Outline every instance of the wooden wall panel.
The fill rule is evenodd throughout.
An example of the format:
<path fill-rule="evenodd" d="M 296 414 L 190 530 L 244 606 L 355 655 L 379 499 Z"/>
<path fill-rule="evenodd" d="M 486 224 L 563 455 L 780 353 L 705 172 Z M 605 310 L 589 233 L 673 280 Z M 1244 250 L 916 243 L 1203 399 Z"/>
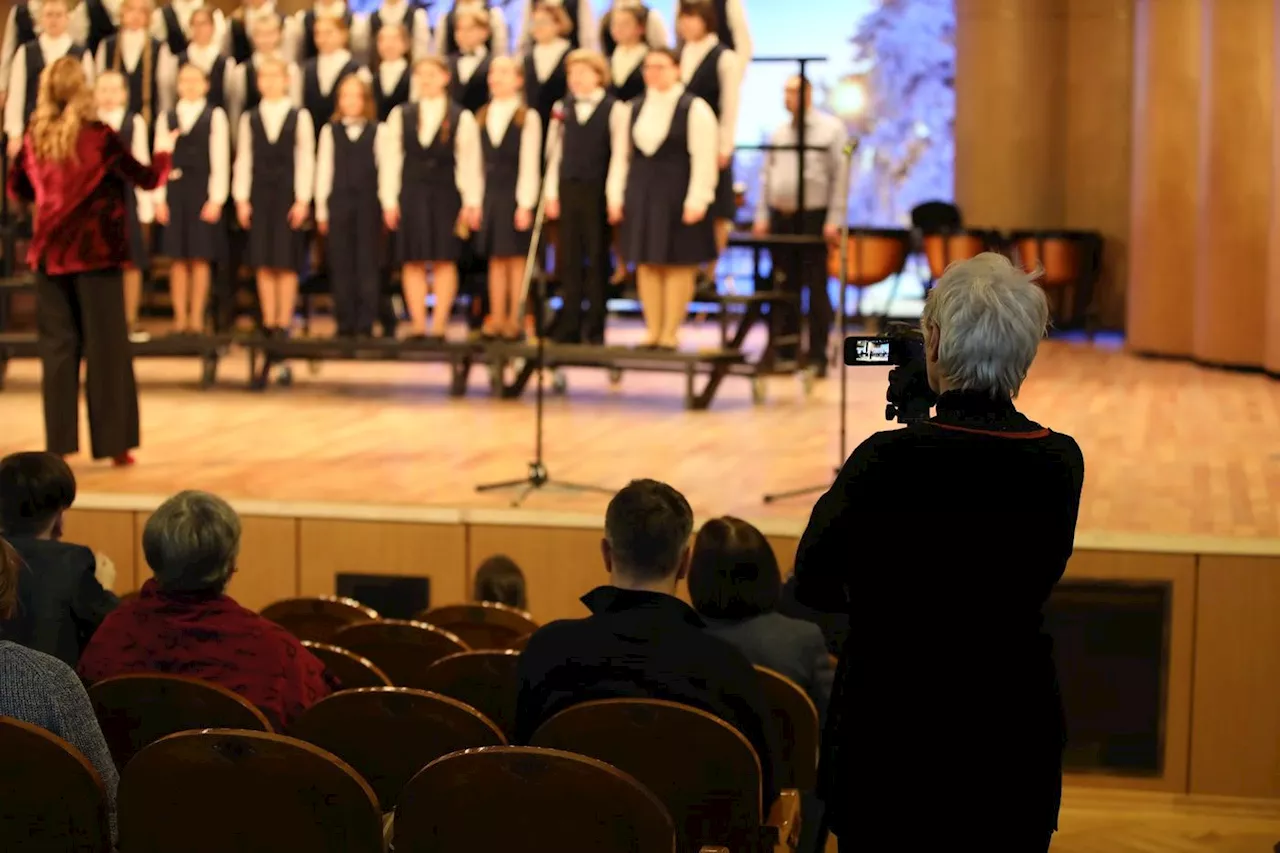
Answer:
<path fill-rule="evenodd" d="M 1133 0 L 1072 0 L 1068 3 L 1063 170 L 1064 223 L 1067 228 L 1101 232 L 1105 242 L 1102 271 L 1095 300 L 1103 326 L 1122 329 L 1125 318 L 1125 291 L 1127 278 L 1133 124 L 1134 30 Z"/>
<path fill-rule="evenodd" d="M 64 515 L 64 541 L 83 545 L 110 558 L 116 567 L 116 579 L 113 590 L 119 595 L 135 590 L 142 582 L 137 578 L 136 563 L 134 513 L 127 511 L 72 510 Z"/>
<path fill-rule="evenodd" d="M 463 525 L 302 519 L 299 528 L 300 595 L 334 595 L 337 574 L 359 573 L 431 578 L 431 606 L 467 601 L 466 529 Z"/>
<path fill-rule="evenodd" d="M 1190 789 L 1193 794 L 1280 798 L 1280 617 L 1280 557 L 1204 557 L 1200 561 L 1196 637 Z"/>
<path fill-rule="evenodd" d="M 1111 551 L 1077 551 L 1068 564 L 1066 577 L 1070 579 L 1153 581 L 1169 581 L 1172 589 L 1169 655 L 1166 689 L 1164 774 L 1158 779 L 1068 774 L 1070 782 L 1097 787 L 1116 787 L 1186 793 L 1188 789 L 1192 711 L 1193 667 L 1196 636 L 1197 558 L 1193 555 L 1163 554 Z"/>
<path fill-rule="evenodd" d="M 472 571 L 487 557 L 498 554 L 508 555 L 522 568 L 528 584 L 530 611 L 541 624 L 560 619 L 584 617 L 589 614 L 578 598 L 597 586 L 609 583 L 609 576 L 604 568 L 600 547 L 602 531 L 580 528 L 480 524 L 468 527 L 468 550 L 470 557 L 467 574 L 469 589 Z"/>

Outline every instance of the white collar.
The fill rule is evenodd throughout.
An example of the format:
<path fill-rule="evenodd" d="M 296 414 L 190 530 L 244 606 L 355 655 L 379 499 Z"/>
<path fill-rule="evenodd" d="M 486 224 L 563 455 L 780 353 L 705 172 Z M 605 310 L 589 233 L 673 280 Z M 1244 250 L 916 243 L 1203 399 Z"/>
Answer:
<path fill-rule="evenodd" d="M 207 98 L 202 98 L 195 100 L 179 99 L 176 104 L 176 108 L 180 111 L 193 112 L 197 113 L 203 111 L 207 103 Z"/>
<path fill-rule="evenodd" d="M 552 52 L 561 53 L 568 49 L 570 42 L 566 39 L 562 37 L 558 37 L 549 42 L 543 43 L 534 43 L 533 48 L 536 51 L 540 49 L 544 52 Z"/>
<path fill-rule="evenodd" d="M 678 101 L 680 97 L 685 91 L 685 87 L 683 83 L 677 83 L 668 90 L 664 92 L 651 88 L 647 88 L 645 92 L 645 97 L 646 101 L 653 99 L 660 103 L 665 103 L 669 104 Z"/>
<path fill-rule="evenodd" d="M 489 107 L 498 109 L 502 111 L 510 111 L 514 112 L 520 105 L 521 99 L 519 95 L 500 98 L 496 97 L 490 98 Z"/>
<path fill-rule="evenodd" d="M 481 44 L 475 50 L 468 52 L 463 52 L 460 54 L 460 58 L 465 58 L 469 57 L 478 59 L 482 61 L 488 55 L 488 50 L 486 44 Z"/>
<path fill-rule="evenodd" d="M 39 35 L 39 42 L 42 50 L 60 50 L 64 53 L 69 52 L 71 46 L 73 41 L 69 34 L 64 33 L 63 35 L 56 37 L 45 34 Z"/>
<path fill-rule="evenodd" d="M 381 61 L 378 66 L 380 70 L 384 70 L 393 71 L 398 75 L 404 71 L 408 66 L 408 60 L 403 58 Z"/>
<path fill-rule="evenodd" d="M 118 31 L 118 37 L 121 44 L 123 44 L 127 41 L 131 43 L 144 40 L 150 34 L 145 28 L 141 29 L 128 29 L 121 27 Z"/>
<path fill-rule="evenodd" d="M 189 57 L 197 57 L 203 60 L 212 58 L 220 53 L 220 50 L 216 44 L 212 42 L 210 44 L 202 46 L 190 41 L 186 51 Z"/>
<path fill-rule="evenodd" d="M 317 63 L 328 66 L 335 65 L 344 65 L 353 58 L 349 50 L 342 48 L 327 54 L 317 53 Z"/>
<path fill-rule="evenodd" d="M 603 99 L 606 91 L 602 88 L 598 87 L 583 97 L 573 96 L 576 104 L 587 104 L 598 105 Z"/>
<path fill-rule="evenodd" d="M 120 107 L 104 111 L 99 111 L 98 116 L 99 120 L 117 130 L 121 130 L 126 110 L 124 107 Z"/>

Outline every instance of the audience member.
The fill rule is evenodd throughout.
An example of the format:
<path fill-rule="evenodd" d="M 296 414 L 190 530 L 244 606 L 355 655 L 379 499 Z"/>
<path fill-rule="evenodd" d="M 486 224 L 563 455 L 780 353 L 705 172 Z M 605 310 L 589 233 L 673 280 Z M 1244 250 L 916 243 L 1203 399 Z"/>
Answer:
<path fill-rule="evenodd" d="M 88 547 L 61 542 L 64 511 L 70 508 L 76 496 L 76 480 L 63 458 L 47 452 L 19 452 L 0 459 L 0 530 L 19 556 L 21 566 L 16 605 L 0 622 L 0 633 L 7 639 L 53 656 L 74 667 L 87 643 L 105 617 L 119 604 L 115 595 L 103 587 L 114 582 L 114 567 L 107 558 L 96 556 Z"/>
<path fill-rule="evenodd" d="M 525 578 L 519 566 L 507 555 L 493 555 L 484 560 L 475 572 L 473 597 L 476 601 L 498 603 L 522 610 L 528 610 L 528 604 Z"/>
<path fill-rule="evenodd" d="M 235 570 L 241 534 L 240 520 L 232 508 L 216 495 L 186 490 L 164 502 L 149 519 L 143 532 L 143 552 L 155 576 L 143 585 L 139 597 L 125 602 L 103 622 L 80 661 L 79 674 L 90 683 L 121 674 L 155 672 L 194 677 L 229 688 L 260 708 L 276 728 L 284 728 L 305 709 L 332 691 L 322 663 L 286 630 L 234 602 L 224 591 Z"/>
<path fill-rule="evenodd" d="M 693 513 L 684 497 L 668 485 L 650 480 L 636 480 L 616 494 L 607 508 L 602 553 L 612 584 L 594 589 L 581 599 L 593 614 L 585 619 L 555 621 L 534 633 L 520 659 L 515 741 L 526 744 L 540 724 L 561 710 L 587 701 L 612 698 L 651 698 L 683 703 L 713 713 L 738 729 L 753 745 L 759 757 L 766 808 L 776 797 L 772 768 L 773 750 L 768 708 L 757 674 L 743 655 L 724 641 L 705 632 L 705 623 L 691 607 L 675 596 L 677 585 L 689 570 Z"/>
<path fill-rule="evenodd" d="M 0 715 L 39 726 L 58 736 L 80 751 L 98 773 L 106 791 L 113 838 L 115 834 L 115 804 L 118 774 L 84 687 L 72 669 L 57 658 L 8 640 L 0 640 Z M 18 604 L 22 582 L 31 575 L 20 572 L 21 561 L 15 550 L 0 539 L 0 619 L 9 620 Z"/>
<path fill-rule="evenodd" d="M 707 624 L 707 630 L 739 649 L 752 663 L 772 669 L 793 680 L 809 694 L 821 718 L 825 718 L 834 679 L 834 669 L 821 630 L 814 624 L 777 613 L 781 584 L 780 571 L 772 547 L 759 530 L 740 518 L 724 517 L 706 522 L 698 532 L 693 549 L 688 584 L 692 605 Z"/>
<path fill-rule="evenodd" d="M 850 615 L 850 628 L 823 742 L 821 786 L 841 849 L 863 847 L 865 823 L 910 825 L 927 816 L 924 834 L 945 832 L 949 845 L 978 844 L 988 851 L 1047 851 L 1060 805 L 1064 721 L 1050 639 L 1043 629 L 1043 606 L 1071 556 L 1084 472 L 1082 453 L 1073 438 L 1048 430 L 1019 413 L 1012 402 L 1030 368 L 1050 316 L 1045 295 L 1031 277 L 997 254 L 984 254 L 949 267 L 927 297 L 922 319 L 929 386 L 939 394 L 935 418 L 871 436 L 858 446 L 815 507 L 797 552 L 795 595 L 801 604 Z M 972 785 L 974 767 L 983 767 L 983 785 Z"/>

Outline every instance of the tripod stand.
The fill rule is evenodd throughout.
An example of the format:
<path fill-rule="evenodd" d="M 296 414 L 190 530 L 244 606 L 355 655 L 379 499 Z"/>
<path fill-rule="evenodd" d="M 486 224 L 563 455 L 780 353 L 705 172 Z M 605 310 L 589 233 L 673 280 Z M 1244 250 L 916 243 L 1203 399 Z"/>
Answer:
<path fill-rule="evenodd" d="M 512 500 L 512 506 L 520 506 L 529 495 L 536 491 L 549 488 L 573 493 L 613 494 L 612 490 L 601 487 L 553 480 L 545 466 L 543 453 L 546 356 L 545 352 L 546 342 L 545 316 L 547 303 L 547 275 L 538 276 L 538 303 L 534 314 L 536 379 L 535 394 L 535 436 L 534 459 L 528 463 L 528 473 L 522 478 L 477 485 L 475 490 L 480 493 L 510 489 L 518 490 Z M 522 283 L 519 313 L 522 317 L 528 309 L 529 297 L 535 263 L 545 224 L 546 191 L 544 186 L 538 202 Z M 557 147 L 563 143 L 563 119 L 558 105 L 553 117 L 560 120 L 561 132 L 553 142 Z M 547 159 L 552 156 L 549 145 Z M 558 264 L 566 259 L 557 259 Z"/>
<path fill-rule="evenodd" d="M 846 215 L 845 223 L 841 229 L 838 257 L 840 288 L 838 334 L 841 343 L 848 336 L 848 312 L 845 305 L 848 280 L 848 258 L 850 238 L 850 226 Z M 847 372 L 848 366 L 842 356 L 839 367 L 840 400 L 839 405 L 839 464 L 842 465 L 847 457 Z M 763 495 L 763 502 L 767 504 L 815 493 L 825 492 L 831 484 L 827 483 L 776 493 L 771 493 Z M 842 152 L 844 156 L 843 167 L 847 176 L 851 170 L 853 153 L 858 149 L 858 140 L 854 139 L 847 144 Z M 861 251 L 863 242 L 859 239 L 854 261 L 854 280 L 861 280 L 862 262 Z M 846 194 L 846 209 L 851 184 L 850 180 Z"/>

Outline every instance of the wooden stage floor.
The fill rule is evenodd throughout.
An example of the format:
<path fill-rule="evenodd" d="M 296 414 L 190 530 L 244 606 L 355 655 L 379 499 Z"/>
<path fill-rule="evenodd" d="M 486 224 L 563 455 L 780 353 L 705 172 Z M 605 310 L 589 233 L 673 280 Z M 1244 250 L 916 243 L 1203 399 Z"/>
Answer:
<path fill-rule="evenodd" d="M 221 364 L 218 387 L 201 392 L 195 361 L 141 360 L 136 364 L 142 393 L 143 443 L 138 466 L 121 472 L 83 456 L 73 462 L 83 492 L 163 494 L 190 486 L 244 499 L 502 508 L 506 495 L 476 495 L 474 484 L 524 476 L 534 437 L 534 397 L 505 402 L 487 397 L 484 369 L 477 366 L 468 398 L 448 398 L 446 366 L 327 362 L 316 376 L 297 364 L 295 387 L 248 393 L 244 357 L 234 353 Z M 1078 438 L 1087 466 L 1080 531 L 1280 538 L 1280 381 L 1133 357 L 1112 346 L 1051 340 L 1044 345 L 1018 403 L 1029 416 Z M 770 378 L 765 404 L 753 405 L 747 379 L 728 377 L 709 412 L 686 412 L 681 405 L 682 376 L 629 373 L 613 388 L 602 370 L 573 370 L 566 397 L 547 397 L 546 462 L 554 478 L 615 487 L 642 475 L 666 480 L 685 492 L 699 514 L 733 513 L 752 519 L 803 522 L 813 502 L 811 495 L 766 507 L 762 494 L 826 482 L 837 459 L 838 378 L 821 381 L 807 399 L 795 378 Z M 38 363 L 12 362 L 6 389 L 0 393 L 0 452 L 43 446 Z M 850 446 L 883 427 L 884 368 L 849 370 L 848 436 Z M 545 491 L 525 504 L 532 510 L 599 513 L 607 499 Z"/>

